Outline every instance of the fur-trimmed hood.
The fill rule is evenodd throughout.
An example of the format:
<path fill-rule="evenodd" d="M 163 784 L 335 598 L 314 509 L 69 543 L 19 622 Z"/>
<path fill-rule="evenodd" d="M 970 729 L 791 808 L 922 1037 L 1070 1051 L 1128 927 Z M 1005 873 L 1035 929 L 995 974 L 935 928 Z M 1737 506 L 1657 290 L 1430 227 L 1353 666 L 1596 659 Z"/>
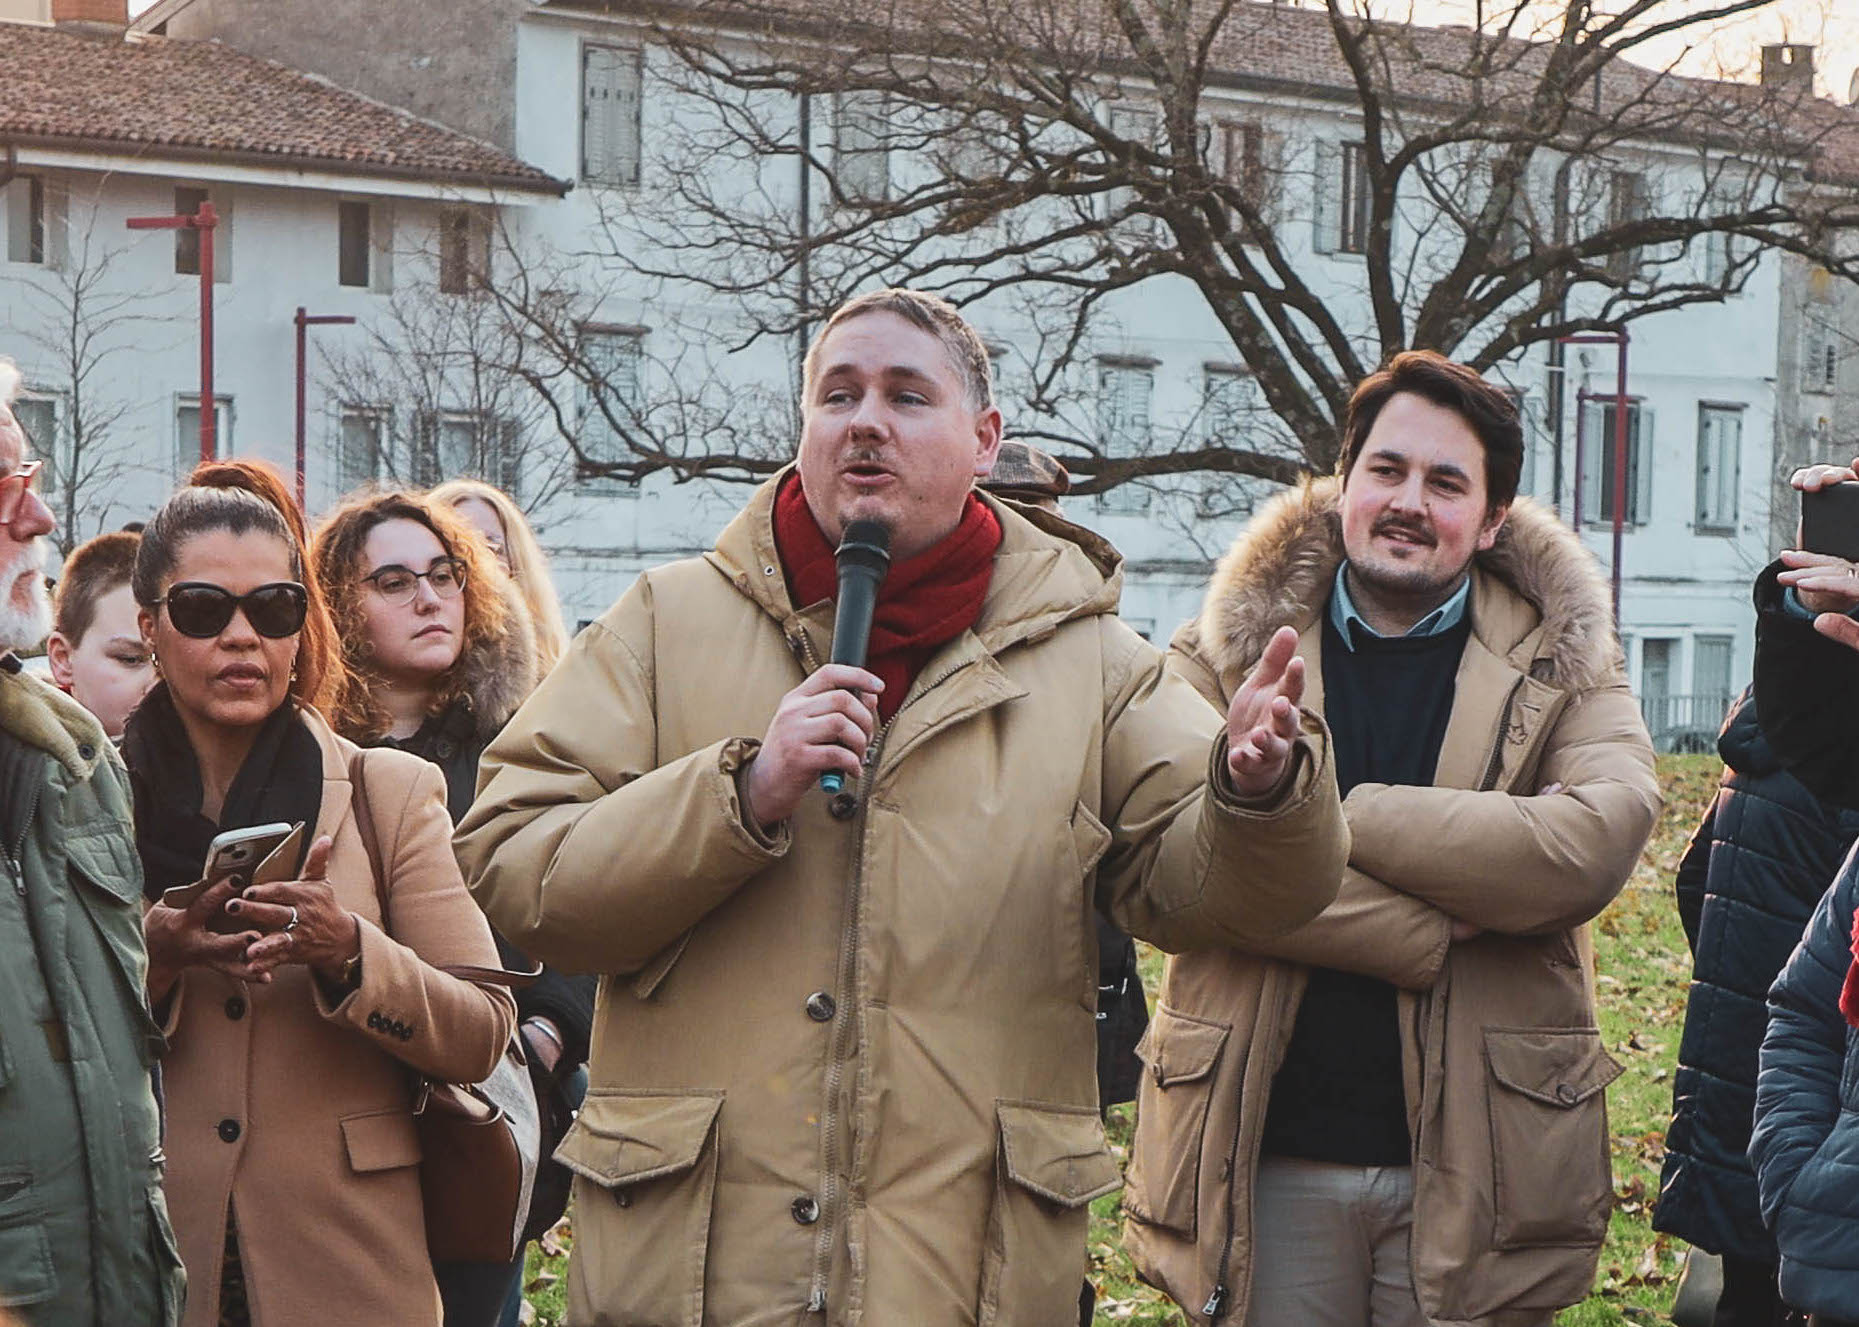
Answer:
<path fill-rule="evenodd" d="M 497 734 L 541 680 L 535 624 L 519 589 L 507 578 L 503 578 L 502 595 L 506 612 L 507 629 L 500 639 L 486 648 L 469 651 L 465 663 L 465 693 L 470 702 L 476 736 L 485 743 Z"/>
<path fill-rule="evenodd" d="M 1248 525 L 1216 567 L 1199 618 L 1184 631 L 1222 674 L 1244 672 L 1259 657 L 1273 632 L 1287 624 L 1304 631 L 1323 608 L 1344 555 L 1339 510 L 1340 482 L 1332 476 L 1305 482 L 1272 500 Z M 1611 594 L 1597 564 L 1573 532 L 1545 507 L 1524 496 L 1515 502 L 1492 550 L 1476 555 L 1475 567 L 1504 583 L 1533 609 L 1543 629 L 1534 656 L 1547 662 L 1554 684 L 1579 691 L 1597 684 L 1616 661 L 1619 647 L 1612 623 Z M 1506 655 L 1530 634 L 1526 631 L 1511 640 L 1485 642 Z M 1474 597 L 1475 628 L 1487 618 Z"/>

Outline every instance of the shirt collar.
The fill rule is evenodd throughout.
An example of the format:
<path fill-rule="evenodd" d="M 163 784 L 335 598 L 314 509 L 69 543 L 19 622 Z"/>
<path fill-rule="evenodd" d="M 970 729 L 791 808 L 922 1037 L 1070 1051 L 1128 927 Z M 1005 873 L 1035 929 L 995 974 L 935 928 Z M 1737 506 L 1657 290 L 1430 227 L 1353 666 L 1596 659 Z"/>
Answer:
<path fill-rule="evenodd" d="M 1346 562 L 1337 569 L 1330 605 L 1330 620 L 1348 649 L 1354 651 L 1356 638 L 1352 633 L 1359 631 L 1365 637 L 1380 638 L 1380 634 L 1373 629 L 1359 613 L 1347 589 Z M 1431 611 L 1404 634 L 1408 637 L 1427 637 L 1441 634 L 1454 628 L 1464 619 L 1469 604 L 1470 580 L 1469 574 L 1456 592 L 1437 608 Z"/>

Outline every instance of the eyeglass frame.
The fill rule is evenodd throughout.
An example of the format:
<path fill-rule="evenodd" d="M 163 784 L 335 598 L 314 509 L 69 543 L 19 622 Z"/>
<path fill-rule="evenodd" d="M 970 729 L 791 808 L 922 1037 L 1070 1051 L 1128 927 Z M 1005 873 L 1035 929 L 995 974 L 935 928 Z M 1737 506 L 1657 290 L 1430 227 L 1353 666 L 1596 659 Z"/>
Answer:
<path fill-rule="evenodd" d="M 34 483 L 45 462 L 41 459 L 36 458 L 24 461 L 8 474 L 0 477 L 0 526 L 9 527 L 16 521 L 27 496 L 33 491 Z M 15 480 L 22 481 L 15 487 L 10 487 Z"/>
<path fill-rule="evenodd" d="M 467 588 L 470 568 L 463 558 L 448 554 L 432 560 L 426 571 L 418 571 L 399 563 L 384 564 L 366 575 L 358 578 L 357 583 L 370 586 L 389 606 L 400 607 L 412 603 L 418 596 L 419 585 L 423 580 L 432 591 L 436 599 L 444 601 L 458 598 Z M 393 598 L 380 586 L 378 577 L 390 572 L 401 572 L 414 578 L 412 586 L 404 598 Z M 430 581 L 434 571 L 449 569 L 455 578 L 457 589 L 451 593 L 442 592 Z"/>
<path fill-rule="evenodd" d="M 183 581 L 171 584 L 166 592 L 155 600 L 155 607 L 168 609 L 169 624 L 180 634 L 191 639 L 212 640 L 225 632 L 236 615 L 243 615 L 252 631 L 265 639 L 282 640 L 301 634 L 307 622 L 309 599 L 307 586 L 297 581 L 268 582 L 242 594 L 235 594 L 224 587 L 208 581 Z M 201 636 L 186 630 L 174 619 L 170 598 L 176 590 L 212 590 L 231 604 L 224 621 L 211 632 Z M 296 627 L 276 636 L 261 629 L 248 610 L 247 601 L 264 592 L 286 587 L 295 590 L 300 613 Z"/>

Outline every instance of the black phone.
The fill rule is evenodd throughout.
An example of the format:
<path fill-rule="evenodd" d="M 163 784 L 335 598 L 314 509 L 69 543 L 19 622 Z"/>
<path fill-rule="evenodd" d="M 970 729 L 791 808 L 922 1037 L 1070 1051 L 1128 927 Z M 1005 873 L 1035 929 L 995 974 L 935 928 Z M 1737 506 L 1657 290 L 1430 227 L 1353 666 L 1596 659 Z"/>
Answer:
<path fill-rule="evenodd" d="M 1849 481 L 1826 486 L 1816 491 L 1803 491 L 1801 498 L 1802 547 L 1806 551 L 1838 557 L 1859 564 L 1859 482 Z"/>

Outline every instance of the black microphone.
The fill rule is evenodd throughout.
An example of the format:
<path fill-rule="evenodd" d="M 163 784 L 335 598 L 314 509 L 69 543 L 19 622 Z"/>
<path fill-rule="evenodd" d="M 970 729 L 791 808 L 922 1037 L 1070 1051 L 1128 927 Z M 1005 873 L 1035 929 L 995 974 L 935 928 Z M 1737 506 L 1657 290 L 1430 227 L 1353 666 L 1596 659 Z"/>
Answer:
<path fill-rule="evenodd" d="M 890 566 L 891 528 L 880 520 L 862 519 L 848 523 L 836 554 L 838 590 L 831 663 L 861 667 L 865 665 L 878 592 Z M 840 771 L 828 771 L 820 777 L 821 789 L 835 795 L 843 789 L 845 777 Z"/>

